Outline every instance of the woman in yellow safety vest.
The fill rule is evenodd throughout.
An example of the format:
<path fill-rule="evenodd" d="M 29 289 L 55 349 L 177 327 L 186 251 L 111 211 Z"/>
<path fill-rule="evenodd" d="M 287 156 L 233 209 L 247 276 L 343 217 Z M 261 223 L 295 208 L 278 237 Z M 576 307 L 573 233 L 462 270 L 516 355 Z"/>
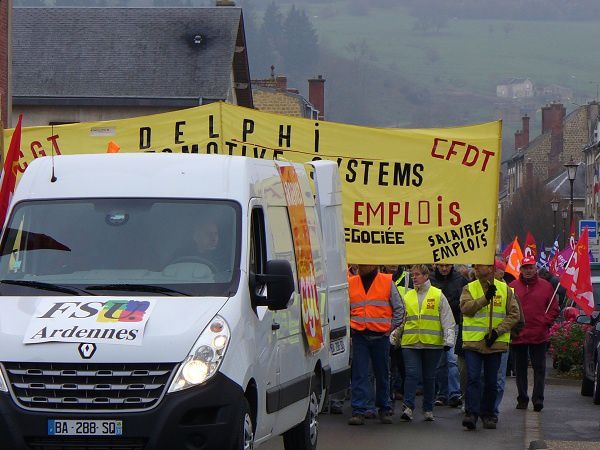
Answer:
<path fill-rule="evenodd" d="M 423 385 L 423 416 L 426 421 L 434 421 L 433 411 L 435 390 L 435 380 L 436 368 L 443 351 L 448 351 L 454 344 L 454 332 L 455 322 L 450 305 L 440 289 L 433 287 L 429 280 L 430 271 L 428 265 L 413 265 L 410 270 L 414 288 L 407 291 L 403 298 L 406 311 L 405 325 L 401 340 L 402 351 L 406 373 L 404 392 L 404 407 L 401 419 L 407 421 L 412 420 L 415 406 L 415 395 L 418 382 L 422 379 Z"/>

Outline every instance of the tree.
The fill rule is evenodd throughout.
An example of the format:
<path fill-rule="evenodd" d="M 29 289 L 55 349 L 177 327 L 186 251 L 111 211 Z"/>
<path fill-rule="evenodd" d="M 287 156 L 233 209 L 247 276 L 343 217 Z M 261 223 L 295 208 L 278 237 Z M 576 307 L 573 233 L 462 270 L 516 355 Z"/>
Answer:
<path fill-rule="evenodd" d="M 295 5 L 292 5 L 283 23 L 283 43 L 282 54 L 287 71 L 300 76 L 310 74 L 315 66 L 319 51 L 317 34 L 315 28 L 306 14 L 305 11 L 296 9 Z"/>
<path fill-rule="evenodd" d="M 261 44 L 259 38 L 259 29 L 256 14 L 253 3 L 249 0 L 242 0 L 237 4 L 242 8 L 244 20 L 244 28 L 246 40 L 247 52 L 249 60 L 249 64 L 252 78 L 259 78 L 258 72 L 262 69 L 263 71 L 259 76 L 264 76 L 264 71 L 266 67 L 260 67 L 260 65 L 254 63 L 263 63 L 260 61 L 262 50 Z"/>
<path fill-rule="evenodd" d="M 502 241 L 506 243 L 510 242 L 515 236 L 519 236 L 520 242 L 524 242 L 527 231 L 530 231 L 537 241 L 552 242 L 556 236 L 552 236 L 552 229 L 554 217 L 550 204 L 553 194 L 544 183 L 534 176 L 532 180 L 526 181 L 524 185 L 514 193 L 509 206 L 503 216 L 502 221 Z"/>
<path fill-rule="evenodd" d="M 252 59 L 251 63 L 253 70 L 254 76 L 266 76 L 269 72 L 270 65 L 274 65 L 280 68 L 283 64 L 283 60 L 281 54 L 281 42 L 283 38 L 283 16 L 276 3 L 272 1 L 268 6 L 263 17 L 262 23 L 260 27 L 248 30 L 247 37 L 249 37 L 249 47 L 254 50 L 248 53 Z"/>

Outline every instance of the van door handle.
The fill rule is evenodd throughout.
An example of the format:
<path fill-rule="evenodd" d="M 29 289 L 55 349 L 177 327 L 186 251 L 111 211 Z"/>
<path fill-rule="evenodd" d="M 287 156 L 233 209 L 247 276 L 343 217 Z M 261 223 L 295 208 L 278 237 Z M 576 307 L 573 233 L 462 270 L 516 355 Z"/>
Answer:
<path fill-rule="evenodd" d="M 280 324 L 275 322 L 273 322 L 271 327 L 273 331 L 281 329 L 280 328 Z"/>

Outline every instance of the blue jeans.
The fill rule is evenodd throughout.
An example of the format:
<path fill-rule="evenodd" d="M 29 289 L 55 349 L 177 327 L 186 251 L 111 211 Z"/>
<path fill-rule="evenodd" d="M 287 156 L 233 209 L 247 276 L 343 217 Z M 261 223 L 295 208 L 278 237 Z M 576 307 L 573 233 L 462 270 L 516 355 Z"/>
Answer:
<path fill-rule="evenodd" d="M 502 353 L 500 366 L 498 371 L 497 384 L 497 396 L 496 401 L 494 407 L 494 413 L 497 417 L 499 414 L 499 407 L 503 398 L 504 391 L 506 382 L 506 377 L 507 367 L 509 356 L 509 351 Z"/>
<path fill-rule="evenodd" d="M 389 371 L 389 350 L 390 344 L 388 336 L 369 336 L 358 333 L 352 333 L 352 367 L 351 390 L 352 415 L 364 415 L 370 409 L 369 402 L 372 397 L 371 383 L 369 377 L 369 363 L 371 363 L 375 380 L 375 406 L 381 411 L 391 411 L 391 401 L 389 391 L 390 378 Z"/>
<path fill-rule="evenodd" d="M 447 352 L 443 352 L 436 370 L 436 384 L 437 398 L 445 400 L 453 398 L 459 398 L 462 394 L 460 387 L 460 374 L 457 363 L 457 356 L 454 352 L 454 348 L 452 348 Z"/>
<path fill-rule="evenodd" d="M 494 408 L 497 396 L 497 376 L 501 361 L 501 353 L 484 354 L 471 350 L 465 349 L 464 351 L 467 370 L 467 387 L 465 403 L 465 412 L 476 417 L 496 417 L 494 413 Z M 484 373 L 483 390 L 481 376 L 482 366 Z"/>
<path fill-rule="evenodd" d="M 423 412 L 433 411 L 433 405 L 435 393 L 435 384 L 436 368 L 440 359 L 443 350 L 437 349 L 419 349 L 403 348 L 402 350 L 405 366 L 406 376 L 405 383 L 404 402 L 406 406 L 413 410 L 415 409 L 415 398 L 417 385 L 422 379 L 423 387 Z"/>

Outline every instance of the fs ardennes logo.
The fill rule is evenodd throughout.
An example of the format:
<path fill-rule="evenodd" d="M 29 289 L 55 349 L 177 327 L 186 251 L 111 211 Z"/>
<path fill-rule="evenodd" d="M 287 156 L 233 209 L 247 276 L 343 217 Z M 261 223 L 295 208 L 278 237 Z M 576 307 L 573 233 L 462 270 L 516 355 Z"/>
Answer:
<path fill-rule="evenodd" d="M 103 301 L 94 300 L 88 301 L 58 301 L 50 299 L 45 299 L 39 303 L 35 314 L 31 319 L 23 342 L 27 344 L 46 342 L 79 342 L 141 345 L 145 327 L 156 302 L 152 300 L 125 300 L 114 299 Z"/>

